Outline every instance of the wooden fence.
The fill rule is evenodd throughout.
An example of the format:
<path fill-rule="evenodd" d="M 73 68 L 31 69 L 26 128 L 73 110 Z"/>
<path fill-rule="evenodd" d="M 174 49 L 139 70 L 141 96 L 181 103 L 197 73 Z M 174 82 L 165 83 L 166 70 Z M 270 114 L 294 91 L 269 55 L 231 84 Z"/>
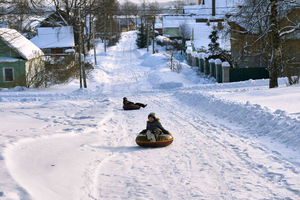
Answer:
<path fill-rule="evenodd" d="M 243 81 L 251 79 L 255 80 L 256 79 L 268 79 L 269 77 L 268 69 L 260 67 L 240 68 L 230 68 L 230 66 L 228 62 L 223 62 L 222 63 L 220 59 L 213 60 L 215 59 L 207 60 L 208 55 L 207 54 L 199 53 L 192 52 L 187 54 L 187 60 L 189 64 L 193 67 L 199 67 L 199 71 L 205 74 L 215 78 L 218 83 L 234 82 Z"/>

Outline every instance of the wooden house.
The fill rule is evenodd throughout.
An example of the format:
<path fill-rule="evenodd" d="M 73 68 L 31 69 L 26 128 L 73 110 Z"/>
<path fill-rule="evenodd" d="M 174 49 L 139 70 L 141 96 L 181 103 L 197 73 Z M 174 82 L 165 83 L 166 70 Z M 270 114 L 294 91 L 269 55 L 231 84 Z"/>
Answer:
<path fill-rule="evenodd" d="M 284 29 L 285 30 L 282 30 L 287 32 L 292 31 L 293 28 L 289 29 L 290 25 L 294 25 L 298 23 L 298 29 L 297 31 L 293 31 L 293 33 L 283 36 L 283 44 L 282 42 L 283 52 L 282 50 L 283 59 L 286 60 L 286 65 L 289 69 L 291 74 L 300 76 L 300 32 L 299 28 L 300 16 L 300 6 L 295 6 L 287 15 L 286 17 L 282 18 L 282 19 L 279 24 L 280 29 Z M 290 23 L 292 22 L 293 24 Z"/>
<path fill-rule="evenodd" d="M 37 26 L 36 31 L 36 36 L 30 40 L 44 52 L 47 57 L 56 59 L 61 57 L 65 57 L 67 55 L 65 51 L 71 49 L 75 49 L 76 45 L 78 45 L 79 40 L 78 38 L 79 34 L 75 34 L 76 30 L 78 33 L 78 27 L 73 27 L 72 25 L 75 20 L 74 16 L 70 15 L 65 11 L 59 9 L 52 13 L 48 16 Z"/>
<path fill-rule="evenodd" d="M 73 49 L 75 49 L 75 45 L 73 29 L 72 26 L 64 26 L 60 27 L 41 27 L 37 29 L 37 34 L 33 39 L 32 37 L 31 42 L 35 44 L 37 46 L 43 51 L 46 56 L 55 57 L 64 57 L 67 55 L 66 50 Z"/>
<path fill-rule="evenodd" d="M 257 67 L 267 67 L 267 61 L 263 57 L 261 49 L 265 42 L 259 39 L 262 34 L 252 26 L 251 29 L 247 27 L 247 25 L 236 11 L 236 15 L 228 15 L 229 20 L 228 23 L 230 25 L 231 43 L 231 54 L 233 59 L 239 62 L 236 62 L 240 68 Z M 300 7 L 294 7 L 283 17 L 279 17 L 279 30 L 284 30 L 285 28 L 287 32 L 292 32 L 291 34 L 287 34 L 281 37 L 282 51 L 282 57 L 285 61 L 285 65 L 291 68 L 295 71 L 299 71 L 300 61 L 300 31 L 289 29 L 289 27 L 293 27 L 294 21 L 299 23 L 300 17 Z"/>
<path fill-rule="evenodd" d="M 43 69 L 44 65 L 44 55 L 42 51 L 35 45 L 17 31 L 13 29 L 4 28 L 0 28 L 0 87 L 5 88 L 9 88 L 17 86 L 30 86 L 34 85 L 34 82 L 31 82 L 36 74 Z"/>

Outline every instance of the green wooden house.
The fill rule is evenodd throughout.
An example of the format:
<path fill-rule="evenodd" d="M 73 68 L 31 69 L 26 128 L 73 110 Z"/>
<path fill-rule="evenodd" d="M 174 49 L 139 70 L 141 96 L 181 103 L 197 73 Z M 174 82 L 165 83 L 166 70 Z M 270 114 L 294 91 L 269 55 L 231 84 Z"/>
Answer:
<path fill-rule="evenodd" d="M 35 82 L 38 80 L 37 75 L 44 67 L 44 53 L 35 45 L 30 41 L 15 30 L 6 28 L 0 28 L 0 88 L 9 88 L 17 86 L 22 86 L 26 87 L 35 86 Z"/>

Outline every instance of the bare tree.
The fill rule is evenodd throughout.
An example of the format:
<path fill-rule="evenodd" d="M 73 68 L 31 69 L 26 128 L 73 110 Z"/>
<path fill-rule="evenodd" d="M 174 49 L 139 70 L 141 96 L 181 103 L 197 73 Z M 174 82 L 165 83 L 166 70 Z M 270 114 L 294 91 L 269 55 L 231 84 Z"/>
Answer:
<path fill-rule="evenodd" d="M 259 62 L 261 66 L 265 65 L 269 72 L 270 81 L 268 86 L 271 88 L 278 86 L 278 76 L 285 71 L 284 64 L 287 62 L 284 59 L 283 52 L 287 53 L 288 50 L 284 44 L 286 42 L 290 39 L 292 39 L 297 35 L 299 35 L 300 28 L 299 24 L 300 20 L 297 16 L 293 18 L 288 17 L 290 13 L 296 10 L 296 13 L 299 13 L 299 3 L 292 3 L 288 0 L 246 0 L 243 6 L 234 18 L 235 22 L 239 28 L 232 31 L 232 36 L 236 40 L 235 44 L 237 45 L 233 51 L 238 51 L 235 49 L 241 48 L 241 55 L 235 57 L 243 58 L 240 60 L 250 60 L 254 64 Z M 295 43 L 290 45 L 296 45 Z"/>
<path fill-rule="evenodd" d="M 178 0 L 174 2 L 175 14 L 183 14 L 183 7 L 185 4 L 182 0 Z"/>
<path fill-rule="evenodd" d="M 146 0 L 140 0 L 141 4 L 140 3 L 139 14 L 141 17 L 141 23 L 146 23 L 147 11 L 147 4 Z"/>
<path fill-rule="evenodd" d="M 9 24 L 7 26 L 15 29 L 22 33 L 26 32 L 32 27 L 26 27 L 24 22 L 28 22 L 31 20 L 36 20 L 36 16 L 40 15 L 40 16 L 44 14 L 44 10 L 42 8 L 44 5 L 44 3 L 40 1 L 22 0 L 4 0 L 0 1 L 0 18 L 4 23 L 5 21 Z"/>
<path fill-rule="evenodd" d="M 180 24 L 179 29 L 180 35 L 182 39 L 182 44 L 184 48 L 186 44 L 186 42 L 187 40 L 191 38 L 192 35 L 191 28 L 186 22 L 184 22 Z"/>
<path fill-rule="evenodd" d="M 126 17 L 125 21 L 126 19 L 127 30 L 131 29 L 129 27 L 129 25 L 130 21 L 134 21 L 133 17 L 135 17 L 135 19 L 137 19 L 136 17 L 138 13 L 138 8 L 137 4 L 134 3 L 128 0 L 126 0 L 121 6 L 121 10 L 122 14 L 126 16 Z M 137 20 L 136 23 L 137 25 Z"/>
<path fill-rule="evenodd" d="M 106 40 L 108 40 L 110 45 L 111 45 L 115 44 L 118 40 L 119 39 L 121 30 L 119 28 L 119 24 L 116 18 L 115 19 L 115 15 L 118 15 L 120 12 L 119 8 L 119 4 L 117 0 L 97 0 L 96 5 L 99 8 L 97 13 L 95 13 L 96 19 L 96 30 L 98 35 L 105 43 L 106 45 Z"/>

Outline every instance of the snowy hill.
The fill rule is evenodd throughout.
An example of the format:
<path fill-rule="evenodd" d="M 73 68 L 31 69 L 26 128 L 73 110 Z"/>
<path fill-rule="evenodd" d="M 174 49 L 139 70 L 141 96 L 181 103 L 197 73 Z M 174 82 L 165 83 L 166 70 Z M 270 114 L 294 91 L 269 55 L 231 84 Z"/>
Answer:
<path fill-rule="evenodd" d="M 198 76 L 196 70 L 184 64 L 181 73 L 169 71 L 168 57 L 163 50 L 153 55 L 137 48 L 135 44 L 136 32 L 124 33 L 118 45 L 110 48 L 105 54 L 100 44 L 97 49 L 97 66 L 89 76 L 88 89 L 79 89 L 78 81 L 46 89 L 1 89 L 0 94 L 1 127 L 0 132 L 0 199 L 23 200 L 46 200 L 61 199 L 68 200 L 155 199 L 186 200 L 197 199 L 300 199 L 300 139 L 299 130 L 300 126 L 299 85 L 287 87 L 284 79 L 280 79 L 280 88 L 268 89 L 268 80 L 253 80 L 237 83 L 217 84 L 213 80 Z M 147 115 L 154 111 L 164 127 L 174 135 L 174 141 L 169 147 L 152 149 L 139 147 L 135 142 L 136 135 L 146 127 Z M 131 111 L 122 110 L 122 99 L 125 95 L 129 100 L 148 104 L 147 108 Z M 93 54 L 88 59 L 93 61 Z"/>

